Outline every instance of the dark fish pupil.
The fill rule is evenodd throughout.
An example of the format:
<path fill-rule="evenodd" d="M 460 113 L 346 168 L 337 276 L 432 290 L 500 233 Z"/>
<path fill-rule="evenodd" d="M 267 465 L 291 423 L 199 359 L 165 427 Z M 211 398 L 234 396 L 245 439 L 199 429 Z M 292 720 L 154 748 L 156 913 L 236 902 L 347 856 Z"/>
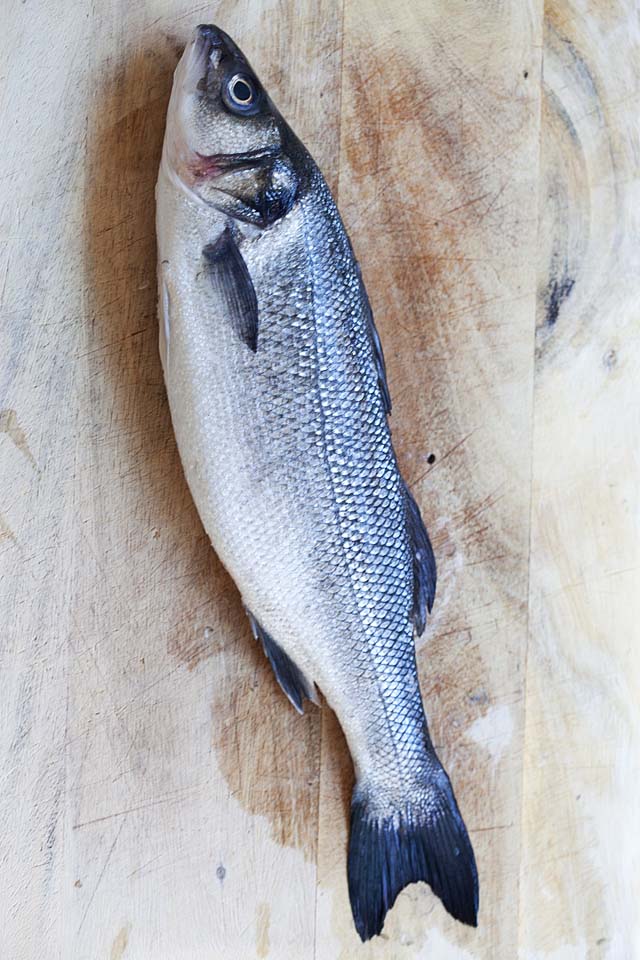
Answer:
<path fill-rule="evenodd" d="M 251 88 L 247 82 L 243 80 L 236 80 L 233 85 L 233 95 L 236 100 L 243 103 L 250 101 L 252 97 L 252 92 Z"/>

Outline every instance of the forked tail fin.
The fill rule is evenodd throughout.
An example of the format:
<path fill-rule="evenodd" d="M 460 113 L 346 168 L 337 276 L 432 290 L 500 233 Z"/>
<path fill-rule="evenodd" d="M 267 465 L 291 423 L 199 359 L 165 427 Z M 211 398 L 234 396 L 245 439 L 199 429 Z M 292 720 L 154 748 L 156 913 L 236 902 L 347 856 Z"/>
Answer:
<path fill-rule="evenodd" d="M 451 915 L 463 923 L 476 927 L 478 906 L 478 875 L 473 850 L 447 775 L 440 767 L 433 780 L 423 786 L 419 798 L 408 798 L 399 810 L 380 815 L 380 799 L 372 789 L 361 789 L 357 783 L 352 800 L 348 866 L 349 893 L 355 925 L 362 940 L 366 941 L 381 932 L 387 911 L 391 908 L 399 892 L 409 883 L 422 880 L 426 881 Z"/>

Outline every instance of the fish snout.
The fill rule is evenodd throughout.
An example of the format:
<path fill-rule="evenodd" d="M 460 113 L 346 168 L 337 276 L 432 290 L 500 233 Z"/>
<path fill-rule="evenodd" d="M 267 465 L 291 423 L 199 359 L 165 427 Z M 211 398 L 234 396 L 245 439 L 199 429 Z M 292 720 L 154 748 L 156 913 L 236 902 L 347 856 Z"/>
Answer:
<path fill-rule="evenodd" d="M 222 60 L 228 57 L 229 49 L 228 38 L 225 33 L 213 24 L 200 24 L 194 29 L 191 40 L 184 49 L 182 73 L 185 81 L 183 87 L 188 92 L 192 92 L 196 89 L 200 91 L 205 91 L 209 83 L 216 84 L 216 77 L 217 69 Z"/>
<path fill-rule="evenodd" d="M 206 56 L 214 50 L 218 51 L 222 56 L 232 58 L 240 61 L 244 61 L 244 57 L 240 50 L 228 34 L 218 27 L 212 24 L 200 24 L 195 28 L 194 35 L 194 43 Z"/>
<path fill-rule="evenodd" d="M 223 46 L 223 33 L 214 24 L 200 24 L 195 28 L 194 35 L 194 40 L 207 44 L 211 47 L 218 47 Z"/>

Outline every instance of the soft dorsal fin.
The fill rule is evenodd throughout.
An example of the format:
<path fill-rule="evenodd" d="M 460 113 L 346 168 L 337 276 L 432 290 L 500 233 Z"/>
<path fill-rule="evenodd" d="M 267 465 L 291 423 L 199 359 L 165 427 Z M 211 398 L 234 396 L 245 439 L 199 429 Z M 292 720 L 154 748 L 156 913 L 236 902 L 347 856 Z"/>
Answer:
<path fill-rule="evenodd" d="M 258 333 L 258 306 L 256 293 L 252 280 L 233 233 L 227 225 L 214 243 L 205 245 L 202 252 L 208 276 L 217 295 L 226 303 L 229 320 L 240 339 L 255 353 L 257 349 Z"/>
<path fill-rule="evenodd" d="M 418 636 L 422 634 L 425 628 L 427 612 L 431 612 L 435 597 L 437 577 L 435 558 L 429 537 L 416 502 L 404 481 L 402 481 L 405 497 L 406 509 L 407 532 L 411 544 L 413 559 L 414 581 L 414 599 L 411 617 Z"/>
<path fill-rule="evenodd" d="M 370 303 L 363 281 L 359 264 L 357 264 L 361 295 L 367 328 L 373 352 L 379 386 L 382 396 L 386 415 L 391 413 L 392 406 L 387 379 L 386 367 L 381 342 L 376 328 Z"/>
<path fill-rule="evenodd" d="M 303 715 L 303 699 L 307 698 L 314 703 L 318 703 L 314 685 L 284 651 L 262 627 L 248 609 L 247 611 L 252 630 L 255 638 L 261 641 L 264 651 L 274 671 L 277 680 L 285 694 L 298 712 Z"/>

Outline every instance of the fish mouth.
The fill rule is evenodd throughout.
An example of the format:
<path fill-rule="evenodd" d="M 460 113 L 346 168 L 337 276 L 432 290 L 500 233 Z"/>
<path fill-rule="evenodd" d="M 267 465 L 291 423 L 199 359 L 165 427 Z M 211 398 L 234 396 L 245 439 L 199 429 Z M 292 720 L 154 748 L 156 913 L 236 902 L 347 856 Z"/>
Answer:
<path fill-rule="evenodd" d="M 245 57 L 230 36 L 213 24 L 200 24 L 195 29 L 193 35 L 193 42 L 200 52 L 209 55 L 214 49 L 219 49 L 224 51 L 238 60 L 245 62 Z"/>
<path fill-rule="evenodd" d="M 190 69 L 192 76 L 194 72 L 198 74 L 197 88 L 203 92 L 207 87 L 211 70 L 216 68 L 224 56 L 232 58 L 235 62 L 245 64 L 247 60 L 235 43 L 224 31 L 212 24 L 201 24 L 195 28 L 190 45 Z"/>
<path fill-rule="evenodd" d="M 196 179 L 212 179 L 229 172 L 245 169 L 258 168 L 266 165 L 276 158 L 280 151 L 280 147 L 277 146 L 232 154 L 218 154 L 206 155 L 199 153 L 194 154 L 196 158 L 191 166 L 192 173 Z"/>

